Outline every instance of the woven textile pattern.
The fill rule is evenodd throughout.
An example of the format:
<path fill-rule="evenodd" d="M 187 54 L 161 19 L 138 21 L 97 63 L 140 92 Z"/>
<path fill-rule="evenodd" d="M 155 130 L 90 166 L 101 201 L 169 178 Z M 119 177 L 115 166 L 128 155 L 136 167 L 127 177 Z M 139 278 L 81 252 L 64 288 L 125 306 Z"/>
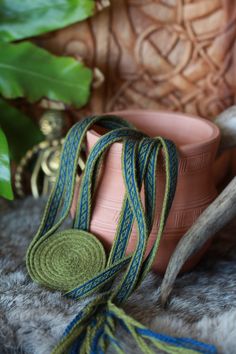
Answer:
<path fill-rule="evenodd" d="M 191 272 L 177 279 L 170 301 L 169 307 L 164 311 L 159 306 L 157 302 L 161 278 L 154 274 L 149 274 L 141 285 L 127 301 L 124 308 L 127 313 L 156 332 L 193 338 L 216 345 L 220 354 L 235 354 L 236 338 L 235 322 L 236 318 L 236 300 L 235 296 L 236 270 L 236 242 L 234 232 L 236 225 L 234 221 L 218 235 L 206 256 L 199 265 Z M 38 228 L 45 200 L 36 201 L 32 199 L 7 204 L 4 211 L 0 211 L 0 238 L 2 245 L 0 255 L 1 282 L 0 293 L 0 348 L 2 354 L 49 354 L 60 338 L 65 328 L 65 324 L 70 322 L 76 313 L 88 303 L 90 298 L 78 301 L 62 298 L 61 293 L 49 291 L 30 281 L 26 271 L 24 257 L 28 244 Z M 134 343 L 118 325 L 116 332 L 127 354 L 141 354 Z M 71 220 L 67 219 L 66 228 L 71 228 Z M 108 354 L 114 354 L 113 348 L 109 349 Z M 156 354 L 163 354 L 157 350 Z"/>
<path fill-rule="evenodd" d="M 65 296 L 79 300 L 77 289 L 83 294 L 102 288 L 103 293 L 97 293 L 93 300 L 82 309 L 67 326 L 59 342 L 53 350 L 51 354 L 101 354 L 106 352 L 110 343 L 118 354 L 125 354 L 115 334 L 116 327 L 119 323 L 134 340 L 143 353 L 154 354 L 152 346 L 166 353 L 184 353 L 188 354 L 201 353 L 205 354 L 216 353 L 216 347 L 188 338 L 179 338 L 153 332 L 126 314 L 119 306 L 129 297 L 151 268 L 174 196 L 176 187 L 178 168 L 177 150 L 174 143 L 160 137 L 149 138 L 134 128 L 127 127 L 128 123 L 115 116 L 89 116 L 78 123 L 68 132 L 61 155 L 60 166 L 57 179 L 48 201 L 39 229 L 29 246 L 26 257 L 27 268 L 32 280 L 44 286 L 64 292 Z M 125 256 L 126 247 L 132 230 L 133 221 L 131 219 L 123 249 L 106 267 L 106 256 L 102 245 L 97 238 L 89 233 L 92 210 L 92 202 L 95 191 L 102 159 L 107 149 L 115 142 L 123 142 L 122 167 L 123 175 L 126 188 L 126 193 L 119 219 L 119 225 L 112 253 L 123 234 L 123 226 L 126 230 L 126 225 L 122 224 L 126 200 L 131 208 L 138 232 L 136 247 L 132 254 Z M 88 155 L 83 174 L 75 218 L 72 230 L 58 231 L 69 212 L 72 202 L 77 172 L 77 166 L 82 144 L 87 130 L 100 121 L 112 125 L 111 130 L 101 136 Z M 158 159 L 159 147 L 161 147 L 164 158 L 165 174 L 166 178 L 165 189 L 156 240 L 144 261 L 147 243 L 153 224 L 155 209 L 157 174 L 156 164 Z M 125 266 L 128 257 L 128 265 L 121 280 L 113 288 L 113 264 L 121 263 Z M 143 179 L 147 179 L 145 184 L 150 186 L 144 192 L 149 195 L 145 198 L 146 205 L 143 205 L 140 194 Z M 146 143 L 150 146 L 149 153 L 143 159 L 143 152 L 146 148 Z M 147 172 L 150 168 L 152 172 L 151 179 Z"/>

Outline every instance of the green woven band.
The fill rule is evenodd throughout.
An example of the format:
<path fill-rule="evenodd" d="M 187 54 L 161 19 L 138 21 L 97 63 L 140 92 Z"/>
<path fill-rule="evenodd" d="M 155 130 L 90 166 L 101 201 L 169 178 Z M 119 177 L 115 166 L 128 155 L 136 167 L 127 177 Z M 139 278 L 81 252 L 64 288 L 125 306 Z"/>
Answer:
<path fill-rule="evenodd" d="M 41 283 L 50 288 L 59 289 L 63 291 L 68 291 L 94 277 L 96 274 L 104 269 L 106 264 L 106 257 L 104 249 L 102 245 L 95 236 L 85 231 L 72 229 L 59 232 L 54 234 L 36 247 L 31 264 L 33 264 L 38 279 Z"/>
<path fill-rule="evenodd" d="M 197 342 L 185 339 L 177 340 L 171 337 L 155 334 L 125 314 L 117 305 L 123 303 L 140 283 L 152 266 L 172 203 L 176 188 L 178 165 L 175 144 L 161 137 L 151 138 L 129 126 L 129 124 L 118 117 L 110 116 L 94 116 L 86 118 L 75 125 L 67 135 L 62 153 L 60 167 L 56 183 L 48 202 L 41 225 L 29 247 L 27 254 L 27 268 L 32 279 L 45 286 L 66 292 L 65 295 L 75 300 L 102 289 L 102 293 L 96 296 L 85 308 L 81 310 L 67 327 L 60 342 L 53 351 L 53 354 L 98 354 L 105 353 L 108 343 L 112 344 L 116 352 L 124 354 L 115 336 L 115 328 L 118 321 L 133 338 L 140 349 L 145 353 L 154 353 L 146 341 L 151 342 L 155 347 L 167 353 L 181 353 L 190 354 L 202 352 L 198 350 L 204 347 L 204 353 L 215 353 L 206 346 Z M 89 233 L 93 200 L 103 166 L 102 162 L 109 147 L 116 142 L 123 142 L 122 167 L 126 192 L 113 245 L 107 262 L 103 247 L 96 237 Z M 89 153 L 82 178 L 75 220 L 71 230 L 58 231 L 69 212 L 73 198 L 77 171 L 77 163 L 84 138 L 88 130 L 98 121 L 111 130 L 101 137 Z M 163 155 L 166 180 L 157 236 L 151 250 L 145 259 L 147 242 L 154 223 L 156 199 L 158 156 L 161 150 Z M 137 228 L 138 233 L 135 251 L 129 256 L 125 255 L 133 225 Z M 123 276 L 114 284 L 114 278 L 124 269 Z M 144 206 L 140 194 L 143 184 L 145 192 Z"/>

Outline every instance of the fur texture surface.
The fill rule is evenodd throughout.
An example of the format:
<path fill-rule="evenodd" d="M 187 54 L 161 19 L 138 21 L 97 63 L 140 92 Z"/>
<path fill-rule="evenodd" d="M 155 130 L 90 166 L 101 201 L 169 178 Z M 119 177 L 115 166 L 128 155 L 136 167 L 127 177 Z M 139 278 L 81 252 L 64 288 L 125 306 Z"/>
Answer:
<path fill-rule="evenodd" d="M 150 273 L 142 284 L 126 303 L 124 308 L 126 312 L 155 331 L 176 336 L 186 336 L 216 345 L 219 353 L 236 354 L 236 239 L 235 235 L 236 225 L 236 219 L 226 227 L 214 240 L 211 247 L 201 262 L 193 271 L 178 278 L 167 309 L 161 309 L 158 303 L 159 287 L 161 279 L 158 275 Z M 61 336 L 66 326 L 78 311 L 86 304 L 88 300 L 84 300 L 78 303 L 71 300 L 64 299 L 59 292 L 53 292 L 33 283 L 27 275 L 24 256 L 29 243 L 36 231 L 40 221 L 44 200 L 34 200 L 30 198 L 25 200 L 3 205 L 0 216 L 0 354 L 49 354 Z M 125 333 L 121 329 L 117 328 L 118 333 L 126 353 L 131 354 L 139 352 Z M 110 348 L 109 353 L 114 353 Z"/>

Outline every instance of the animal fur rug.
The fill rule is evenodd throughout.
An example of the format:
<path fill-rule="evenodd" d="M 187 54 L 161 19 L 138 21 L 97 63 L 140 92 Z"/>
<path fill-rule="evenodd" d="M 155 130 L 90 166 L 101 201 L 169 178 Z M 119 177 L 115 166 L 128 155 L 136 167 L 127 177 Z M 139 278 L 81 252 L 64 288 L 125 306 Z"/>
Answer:
<path fill-rule="evenodd" d="M 215 345 L 220 353 L 231 354 L 236 354 L 236 239 L 235 235 L 236 219 L 222 231 L 215 239 L 210 249 L 203 260 L 193 271 L 178 278 L 167 310 L 160 309 L 158 302 L 159 287 L 161 280 L 159 276 L 151 273 L 136 292 L 130 297 L 125 306 L 125 311 L 132 316 L 155 331 L 176 336 L 188 336 Z M 40 200 L 27 199 L 23 201 L 6 204 L 2 207 L 0 217 L 0 354 L 48 354 L 59 340 L 66 326 L 86 301 L 79 303 L 62 298 L 60 293 L 47 290 L 33 283 L 27 275 L 24 259 L 27 247 L 39 224 L 44 201 Z M 118 327 L 118 335 L 121 339 L 126 354 L 139 353 L 127 335 Z"/>

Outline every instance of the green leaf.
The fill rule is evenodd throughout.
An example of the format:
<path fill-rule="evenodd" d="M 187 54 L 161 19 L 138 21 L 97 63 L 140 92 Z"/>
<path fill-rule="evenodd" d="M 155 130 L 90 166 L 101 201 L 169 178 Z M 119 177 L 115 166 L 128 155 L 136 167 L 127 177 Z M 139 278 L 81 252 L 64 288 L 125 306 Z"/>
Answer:
<path fill-rule="evenodd" d="M 6 98 L 26 97 L 30 102 L 34 102 L 44 97 L 57 101 L 61 101 L 67 104 L 71 104 L 77 107 L 80 107 L 87 103 L 89 96 L 89 91 L 92 78 L 92 73 L 90 69 L 85 68 L 83 64 L 72 58 L 68 57 L 57 57 L 29 42 L 25 42 L 17 44 L 12 44 L 0 42 L 0 93 Z"/>
<path fill-rule="evenodd" d="M 12 200 L 13 198 L 13 194 L 11 184 L 10 162 L 9 157 L 9 152 L 8 147 L 7 140 L 1 128 L 0 129 L 0 196 L 2 196 L 8 199 Z"/>
<path fill-rule="evenodd" d="M 12 41 L 30 37 L 48 32 L 57 29 L 61 28 L 85 19 L 94 14 L 95 6 L 95 1 L 91 0 L 46 0 L 0 0 L 0 40 L 7 41 Z"/>
<path fill-rule="evenodd" d="M 35 125 L 31 119 L 15 108 L 13 107 L 3 100 L 0 99 L 0 125 L 3 129 L 7 137 L 9 144 L 11 158 L 17 162 L 21 159 L 30 148 L 38 143 L 43 140 L 43 136 L 39 128 Z"/>

